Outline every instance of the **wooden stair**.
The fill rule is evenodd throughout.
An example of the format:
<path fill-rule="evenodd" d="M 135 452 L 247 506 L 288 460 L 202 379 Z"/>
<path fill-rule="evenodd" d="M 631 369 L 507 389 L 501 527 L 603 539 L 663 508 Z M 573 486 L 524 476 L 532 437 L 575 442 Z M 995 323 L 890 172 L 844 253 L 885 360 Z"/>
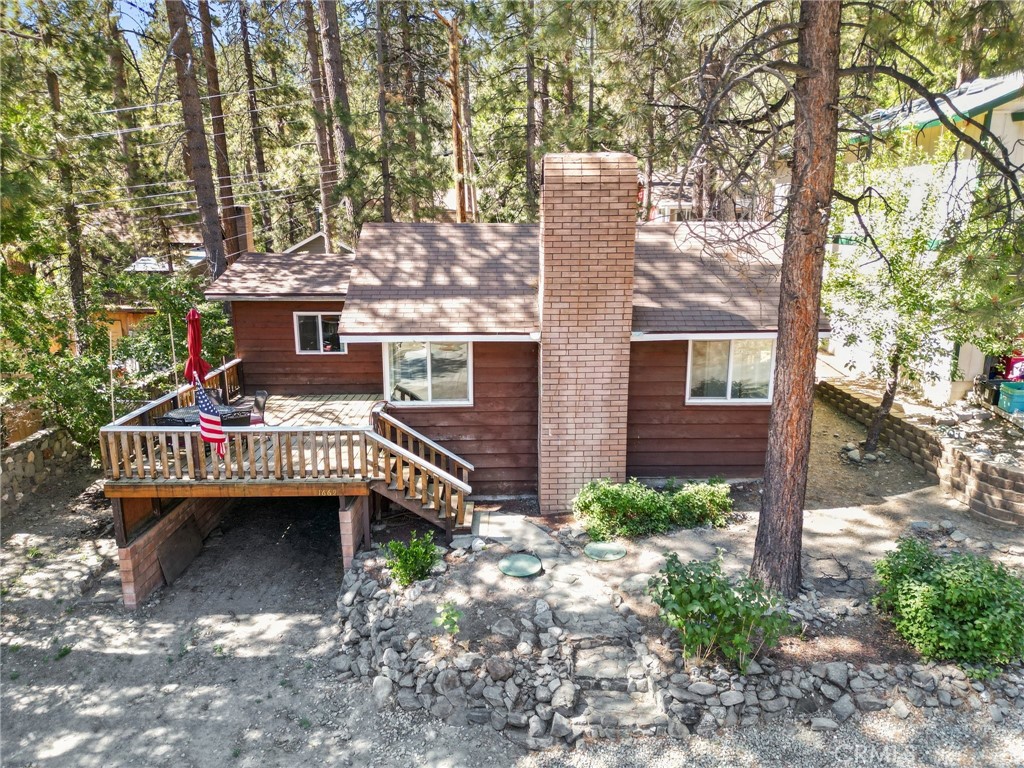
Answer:
<path fill-rule="evenodd" d="M 473 490 L 468 482 L 469 474 L 474 468 L 471 464 L 384 412 L 382 405 L 373 410 L 372 420 L 373 428 L 364 434 L 371 447 L 376 479 L 370 482 L 370 490 L 444 529 L 446 542 L 450 542 L 456 532 L 470 532 L 474 526 L 474 504 L 466 499 Z"/>

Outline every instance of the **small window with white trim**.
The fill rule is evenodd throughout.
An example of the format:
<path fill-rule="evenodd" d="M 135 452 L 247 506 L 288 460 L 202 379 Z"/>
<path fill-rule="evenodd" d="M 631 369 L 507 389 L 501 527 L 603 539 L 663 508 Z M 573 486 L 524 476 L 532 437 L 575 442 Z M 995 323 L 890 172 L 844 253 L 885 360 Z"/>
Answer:
<path fill-rule="evenodd" d="M 687 378 L 687 402 L 696 404 L 707 403 L 735 403 L 739 404 L 770 403 L 771 399 L 774 347 L 773 339 L 734 339 L 730 340 L 695 340 L 690 342 Z"/>
<path fill-rule="evenodd" d="M 294 313 L 296 348 L 297 354 L 347 354 L 347 345 L 340 340 L 338 332 L 340 321 L 340 315 L 336 314 L 314 313 Z"/>
<path fill-rule="evenodd" d="M 402 341 L 388 343 L 385 350 L 388 384 L 388 399 L 392 402 L 404 404 L 426 403 L 435 404 L 470 404 L 472 400 L 472 367 L 471 342 Z"/>

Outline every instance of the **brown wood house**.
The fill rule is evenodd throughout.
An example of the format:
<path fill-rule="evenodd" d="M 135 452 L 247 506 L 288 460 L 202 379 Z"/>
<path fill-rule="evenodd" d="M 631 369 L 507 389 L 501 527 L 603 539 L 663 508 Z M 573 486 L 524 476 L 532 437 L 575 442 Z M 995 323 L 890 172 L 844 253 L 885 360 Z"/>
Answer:
<path fill-rule="evenodd" d="M 536 493 L 544 514 L 565 513 L 582 484 L 594 478 L 754 478 L 762 475 L 768 430 L 777 317 L 781 241 L 749 224 L 636 222 L 636 159 L 626 154 L 548 155 L 544 160 L 541 223 L 533 224 L 365 224 L 355 254 L 245 254 L 208 288 L 207 298 L 231 303 L 238 360 L 210 376 L 228 397 L 270 393 L 266 425 L 229 430 L 229 453 L 222 461 L 196 445 L 188 458 L 176 444 L 195 443 L 189 427 L 166 435 L 152 423 L 171 406 L 190 400 L 186 387 L 166 404 L 118 421 L 100 434 L 108 467 L 108 495 L 146 500 L 256 495 L 340 495 L 343 550 L 348 560 L 364 535 L 367 495 L 390 498 L 452 531 L 472 524 L 472 499 Z M 127 548 L 132 525 L 122 523 Z"/>

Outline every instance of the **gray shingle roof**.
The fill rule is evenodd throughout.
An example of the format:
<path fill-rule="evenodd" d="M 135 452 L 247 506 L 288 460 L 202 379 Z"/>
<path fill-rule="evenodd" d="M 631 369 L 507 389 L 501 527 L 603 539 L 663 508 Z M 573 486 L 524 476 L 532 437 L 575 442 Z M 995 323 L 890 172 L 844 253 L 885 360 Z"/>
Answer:
<path fill-rule="evenodd" d="M 229 300 L 286 298 L 311 300 L 345 296 L 340 333 L 350 335 L 522 334 L 538 331 L 539 227 L 533 224 L 468 224 L 398 223 L 364 225 L 354 265 L 351 256 L 304 254 L 248 254 L 227 270 L 207 291 L 208 298 Z M 637 231 L 633 304 L 633 331 L 651 334 L 776 331 L 782 242 L 775 234 L 757 231 L 745 223 L 643 223 Z"/>
<path fill-rule="evenodd" d="M 776 235 L 741 224 L 685 222 L 681 223 L 646 223 L 638 228 L 635 255 L 633 310 L 633 332 L 650 333 L 748 332 L 776 330 L 779 294 L 778 275 L 781 263 L 782 241 Z"/>
<path fill-rule="evenodd" d="M 348 290 L 353 254 L 331 254 L 301 253 L 291 254 L 249 253 L 242 256 L 211 284 L 204 294 L 210 300 L 257 300 L 261 299 L 318 300 L 344 298 Z"/>
<path fill-rule="evenodd" d="M 525 224 L 443 224 L 398 223 L 363 225 L 347 301 L 342 316 L 342 333 L 351 335 L 368 334 L 521 334 L 538 330 L 538 226 Z"/>

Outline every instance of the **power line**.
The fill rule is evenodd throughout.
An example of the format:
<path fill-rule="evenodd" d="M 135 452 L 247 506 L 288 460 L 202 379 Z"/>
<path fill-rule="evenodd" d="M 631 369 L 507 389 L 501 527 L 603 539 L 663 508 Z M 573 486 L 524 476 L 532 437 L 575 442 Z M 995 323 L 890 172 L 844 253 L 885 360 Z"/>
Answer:
<path fill-rule="evenodd" d="M 309 80 L 296 82 L 294 86 L 289 83 L 281 83 L 250 90 L 246 89 L 230 92 L 223 92 L 218 95 L 222 97 L 253 93 L 290 87 L 296 87 L 303 85 L 310 85 L 315 82 L 321 82 L 322 78 L 314 78 Z M 177 101 L 165 101 L 167 102 L 152 103 L 97 111 L 93 114 L 99 115 L 114 114 L 124 112 L 133 111 L 174 105 L 180 103 Z M 210 95 L 200 96 L 200 100 L 209 100 L 214 97 Z"/>

